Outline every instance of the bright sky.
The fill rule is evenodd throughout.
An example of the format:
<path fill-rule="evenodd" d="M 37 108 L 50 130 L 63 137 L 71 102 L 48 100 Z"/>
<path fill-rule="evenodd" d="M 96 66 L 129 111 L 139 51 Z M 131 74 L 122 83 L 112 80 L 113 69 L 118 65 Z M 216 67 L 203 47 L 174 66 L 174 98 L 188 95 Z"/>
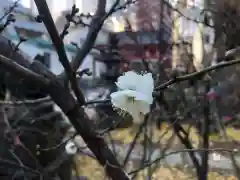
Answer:
<path fill-rule="evenodd" d="M 23 5 L 25 7 L 30 8 L 30 1 L 32 0 L 20 0 L 19 3 Z"/>
<path fill-rule="evenodd" d="M 56 11 L 60 11 L 65 10 L 65 9 L 67 5 L 66 3 L 70 1 L 68 0 L 46 0 L 52 13 L 56 13 Z M 32 8 L 31 5 L 31 3 L 35 4 L 34 1 L 35 0 L 19 0 L 19 3 L 25 7 L 28 8 Z M 35 9 L 32 11 L 36 10 L 36 7 L 33 8 Z M 54 4 L 51 4 L 52 3 Z"/>
<path fill-rule="evenodd" d="M 69 0 L 46 0 L 49 6 L 49 2 L 50 4 L 53 3 L 54 3 L 53 6 L 55 3 L 55 7 L 57 4 L 57 9 L 61 10 L 66 8 L 66 7 L 69 5 L 65 3 L 69 3 Z M 23 5 L 23 6 L 27 8 L 31 8 L 31 2 L 35 1 L 33 0 L 19 0 L 19 3 Z"/>

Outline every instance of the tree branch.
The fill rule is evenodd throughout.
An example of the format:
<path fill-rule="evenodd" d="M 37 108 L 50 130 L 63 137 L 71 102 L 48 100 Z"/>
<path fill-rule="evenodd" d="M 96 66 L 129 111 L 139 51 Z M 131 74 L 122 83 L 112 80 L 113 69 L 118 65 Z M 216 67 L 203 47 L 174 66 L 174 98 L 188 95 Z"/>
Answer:
<path fill-rule="evenodd" d="M 99 32 L 101 29 L 105 19 L 103 19 L 103 18 L 105 14 L 106 0 L 98 0 L 97 10 L 95 15 L 93 16 L 88 32 L 87 36 L 81 48 L 79 48 L 75 58 L 72 60 L 71 65 L 72 69 L 75 71 L 77 71 L 87 54 L 91 51 L 92 47 L 94 44 Z M 64 75 L 63 73 L 59 76 L 61 77 Z"/>
<path fill-rule="evenodd" d="M 0 65 L 5 69 L 6 69 L 14 74 L 14 75 L 26 78 L 29 82 L 30 81 L 36 85 L 40 86 L 49 84 L 50 81 L 46 78 L 45 77 L 38 74 L 20 65 L 12 60 L 1 55 L 0 56 Z"/>
<path fill-rule="evenodd" d="M 80 105 L 83 104 L 84 104 L 85 100 L 83 93 L 82 93 L 77 84 L 76 73 L 76 71 L 73 71 L 72 67 L 71 67 L 69 62 L 67 56 L 64 46 L 63 40 L 60 37 L 55 25 L 52 17 L 50 13 L 49 9 L 45 0 L 34 0 L 36 5 L 39 12 L 40 19 L 42 20 L 46 27 L 49 34 L 54 45 L 60 61 L 64 68 L 69 81 L 71 82 L 71 85 L 74 92 L 77 98 Z"/>
<path fill-rule="evenodd" d="M 204 99 L 203 109 L 204 119 L 202 123 L 201 121 L 201 130 L 200 134 L 202 138 L 202 148 L 205 149 L 209 149 L 209 138 L 211 122 L 210 115 L 210 106 L 209 101 L 205 95 L 203 101 Z M 208 179 L 208 175 L 209 165 L 208 166 L 209 152 L 207 151 L 203 151 L 201 154 L 201 171 L 198 178 L 200 180 L 206 180 Z M 210 90 L 210 81 L 208 80 L 206 80 L 205 91 L 206 95 Z"/>
<path fill-rule="evenodd" d="M 101 29 L 103 25 L 105 20 L 118 9 L 116 9 L 117 6 L 120 2 L 120 0 L 116 0 L 112 7 L 110 9 L 108 13 L 107 14 L 105 10 L 106 6 L 106 0 L 98 0 L 97 9 L 96 13 L 92 18 L 92 20 L 89 26 L 88 33 L 84 42 L 81 48 L 79 48 L 75 58 L 72 60 L 71 65 L 74 71 L 78 71 L 76 70 L 79 68 L 87 54 L 90 52 L 97 38 L 98 34 Z M 64 76 L 64 74 L 63 72 L 60 76 L 60 77 Z"/>
<path fill-rule="evenodd" d="M 17 75 L 21 78 L 25 78 L 27 82 L 28 81 L 33 82 L 36 87 L 43 86 L 45 90 L 49 93 L 53 101 L 59 106 L 69 119 L 74 127 L 78 133 L 83 139 L 89 148 L 93 153 L 101 165 L 105 167 L 108 175 L 114 180 L 128 180 L 130 179 L 127 174 L 123 171 L 115 157 L 111 151 L 108 147 L 103 138 L 98 136 L 98 135 L 93 129 L 93 125 L 86 115 L 82 107 L 80 107 L 71 94 L 67 89 L 63 87 L 50 71 L 49 71 L 40 63 L 35 61 L 29 66 L 33 72 L 8 59 L 0 58 L 0 62 L 6 70 Z M 44 78 L 44 80 L 42 80 L 43 75 L 49 79 Z M 38 76 L 36 73 L 42 74 Z"/>
<path fill-rule="evenodd" d="M 197 77 L 201 76 L 211 71 L 220 69 L 224 67 L 226 67 L 240 63 L 240 58 L 239 60 L 237 56 L 239 56 L 240 54 L 240 47 L 236 47 L 238 48 L 231 50 L 227 52 L 225 58 L 221 60 L 227 59 L 232 57 L 236 57 L 237 59 L 235 60 L 224 62 L 219 63 L 213 66 L 208 67 L 200 71 L 192 73 L 178 77 L 175 78 L 166 82 L 155 88 L 155 92 L 156 91 L 162 90 L 173 84 L 188 80 L 190 80 Z"/>

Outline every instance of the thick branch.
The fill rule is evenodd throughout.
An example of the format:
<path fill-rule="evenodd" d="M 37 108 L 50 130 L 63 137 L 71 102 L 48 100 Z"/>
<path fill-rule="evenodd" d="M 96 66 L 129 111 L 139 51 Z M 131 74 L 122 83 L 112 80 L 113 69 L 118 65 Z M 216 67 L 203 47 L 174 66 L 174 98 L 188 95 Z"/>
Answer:
<path fill-rule="evenodd" d="M 20 76 L 25 78 L 32 83 L 34 83 L 38 85 L 38 86 L 47 85 L 50 81 L 46 78 L 45 77 L 38 74 L 20 65 L 12 60 L 1 55 L 0 56 L 0 63 L 1 67 L 2 67 L 13 73 L 17 76 L 20 75 Z"/>
<path fill-rule="evenodd" d="M 59 59 L 65 70 L 67 74 L 67 75 L 72 74 L 72 70 L 66 54 L 66 52 L 64 48 L 64 44 L 61 38 L 60 37 L 55 25 L 52 17 L 50 13 L 49 9 L 45 0 L 35 0 L 35 3 L 39 12 L 40 19 L 42 20 L 49 34 L 57 53 L 59 57 Z"/>
<path fill-rule="evenodd" d="M 89 148 L 93 153 L 101 165 L 105 167 L 108 175 L 114 180 L 128 180 L 130 179 L 127 174 L 123 171 L 118 162 L 111 151 L 108 147 L 103 138 L 99 137 L 93 129 L 93 125 L 92 123 L 85 114 L 83 108 L 79 106 L 69 91 L 60 84 L 51 72 L 43 68 L 46 68 L 38 62 L 34 62 L 29 66 L 35 73 L 34 73 L 27 69 L 22 67 L 16 63 L 13 63 L 13 61 L 5 58 L 0 58 L 0 62 L 3 67 L 7 70 L 15 74 L 20 78 L 24 78 L 32 83 L 32 78 L 34 78 L 34 85 L 44 86 L 46 90 L 50 95 L 53 101 L 59 106 L 69 119 L 76 130 L 81 136 Z M 42 80 L 37 77 L 43 77 L 43 76 L 47 77 L 51 80 L 46 79 Z M 35 74 L 38 73 L 44 75 L 42 76 Z"/>
<path fill-rule="evenodd" d="M 60 37 L 57 30 L 52 17 L 50 13 L 49 9 L 45 0 L 35 0 L 35 3 L 38 9 L 39 13 L 41 19 L 45 25 L 49 34 L 54 45 L 59 58 L 59 60 L 63 66 L 67 75 L 68 79 L 71 83 L 72 88 L 78 100 L 79 104 L 84 104 L 85 100 L 84 96 L 80 90 L 77 84 L 76 74 L 75 72 L 77 71 L 73 71 L 68 60 L 67 55 L 65 50 L 63 41 Z"/>
<path fill-rule="evenodd" d="M 84 42 L 81 48 L 79 48 L 75 58 L 74 59 L 71 63 L 71 65 L 74 71 L 77 71 L 78 67 L 79 68 L 87 54 L 90 52 L 93 47 L 96 40 L 99 32 L 101 29 L 103 25 L 105 20 L 112 14 L 117 11 L 116 7 L 119 5 L 120 1 L 121 0 L 116 0 L 112 7 L 110 8 L 109 12 L 106 13 L 105 11 L 106 5 L 106 0 L 98 0 L 97 10 L 94 16 L 93 17 L 91 22 L 89 26 L 88 33 Z M 60 76 L 60 77 L 64 76 L 64 74 L 63 72 Z"/>
<path fill-rule="evenodd" d="M 202 148 L 205 149 L 209 149 L 209 143 L 210 125 L 211 127 L 210 120 L 211 122 L 210 115 L 210 106 L 209 101 L 205 95 L 204 99 L 204 103 L 203 108 L 204 119 L 202 123 L 201 124 L 201 128 L 202 144 Z M 208 151 L 203 151 L 201 154 L 201 172 L 199 177 L 197 178 L 200 180 L 207 180 L 208 178 L 208 173 L 209 167 L 208 163 L 209 155 Z M 205 91 L 206 93 L 209 92 L 210 88 L 210 83 L 207 79 Z"/>
<path fill-rule="evenodd" d="M 75 58 L 74 59 L 71 63 L 71 65 L 74 71 L 77 71 L 86 56 L 91 50 L 97 38 L 99 31 L 100 31 L 105 20 L 105 18 L 103 18 L 105 14 L 106 0 L 98 0 L 97 10 L 95 15 L 93 17 L 89 28 L 87 36 L 82 46 L 78 51 Z"/>

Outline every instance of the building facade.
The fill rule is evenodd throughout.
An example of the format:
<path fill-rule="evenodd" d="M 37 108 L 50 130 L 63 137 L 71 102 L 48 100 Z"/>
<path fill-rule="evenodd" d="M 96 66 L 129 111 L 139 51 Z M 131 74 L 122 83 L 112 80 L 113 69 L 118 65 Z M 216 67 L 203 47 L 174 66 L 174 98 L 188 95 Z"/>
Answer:
<path fill-rule="evenodd" d="M 145 59 L 145 61 L 149 61 L 156 68 L 155 64 L 161 62 L 161 63 L 168 59 L 164 64 L 169 65 L 170 58 L 171 54 L 171 48 L 169 45 L 171 41 L 172 25 L 172 17 L 171 19 L 172 10 L 170 4 L 163 0 L 156 0 L 148 1 L 144 0 L 140 0 L 126 12 L 123 13 L 123 23 L 125 23 L 125 29 L 120 32 L 115 32 L 112 36 L 116 36 L 119 40 L 119 50 L 123 58 L 124 59 L 130 62 L 130 67 L 136 70 L 140 70 L 143 69 L 142 63 L 142 59 Z"/>
<path fill-rule="evenodd" d="M 173 42 L 179 45 L 173 46 L 172 63 L 172 68 L 178 68 L 182 69 L 186 68 L 186 63 L 187 65 L 191 59 L 196 70 L 200 70 L 210 62 L 202 62 L 208 59 L 213 59 L 212 47 L 213 47 L 215 35 L 214 30 L 211 26 L 213 26 L 213 22 L 208 20 L 206 14 L 202 13 L 203 4 L 201 2 L 203 1 L 197 1 L 199 2 L 194 4 L 195 8 L 192 8 L 192 4 L 178 4 L 175 6 L 181 13 L 175 11 L 174 14 L 173 38 Z M 209 26 L 204 24 L 207 19 Z M 190 53 L 193 56 L 189 56 Z"/>
<path fill-rule="evenodd" d="M 70 12 L 70 11 L 74 3 L 79 9 L 79 13 L 83 13 L 85 14 L 94 12 L 96 9 L 96 0 L 88 0 L 90 1 L 82 0 L 47 0 L 47 3 L 51 12 L 57 28 L 59 32 L 61 32 L 66 22 L 65 15 Z M 48 57 L 50 57 L 50 67 L 52 71 L 56 74 L 62 73 L 63 68 L 58 59 L 57 55 L 52 46 L 51 41 L 47 35 L 46 30 L 40 37 L 32 39 L 31 41 L 27 41 L 22 44 L 19 48 L 28 53 L 32 59 L 36 54 L 48 54 Z M 84 27 L 80 25 L 74 26 L 69 29 L 69 33 L 64 39 L 67 55 L 71 61 L 75 56 L 77 49 L 73 44 L 77 44 L 80 48 L 81 47 L 85 39 L 88 32 L 88 27 Z M 87 78 L 99 77 L 105 66 L 95 61 L 95 57 L 98 52 L 93 51 L 86 56 L 80 69 L 88 68 L 93 71 L 93 76 L 84 76 Z M 34 0 L 21 0 L 20 2 L 29 12 L 29 13 L 33 20 L 37 13 L 37 9 L 35 5 Z M 106 44 L 108 40 L 108 31 L 101 30 L 99 34 L 97 39 L 95 45 L 102 44 Z M 34 29 L 34 23 L 38 25 L 42 25 L 45 31 L 44 24 L 39 24 L 33 21 L 30 25 L 30 29 Z M 17 36 L 13 36 L 15 37 L 11 37 L 12 41 L 16 44 L 19 40 Z M 25 21 L 27 24 L 28 20 Z"/>
<path fill-rule="evenodd" d="M 30 60 L 32 60 L 38 55 L 45 57 L 45 65 L 51 69 L 53 73 L 58 74 L 63 70 L 61 65 L 58 60 L 58 57 L 50 40 L 50 39 L 46 38 L 46 34 L 47 32 L 44 25 L 35 21 L 35 15 L 33 15 L 31 9 L 25 7 L 20 4 L 11 12 L 15 15 L 16 21 L 8 26 L 2 34 L 4 36 L 10 40 L 13 44 L 17 45 L 22 37 L 27 40 L 21 43 L 19 48 L 26 56 Z M 70 44 L 65 44 L 65 47 L 67 55 L 70 59 L 75 55 L 76 51 L 76 47 Z M 5 3 L 0 5 L 0 14 L 4 14 L 12 6 L 13 2 L 11 1 L 6 2 L 5 0 L 0 0 Z M 1 22 L 4 23 L 5 19 Z"/>

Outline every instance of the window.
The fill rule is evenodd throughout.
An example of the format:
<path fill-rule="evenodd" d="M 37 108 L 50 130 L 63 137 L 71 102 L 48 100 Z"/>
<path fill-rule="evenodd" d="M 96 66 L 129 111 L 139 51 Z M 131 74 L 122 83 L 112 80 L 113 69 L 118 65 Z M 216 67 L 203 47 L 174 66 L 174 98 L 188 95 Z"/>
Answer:
<path fill-rule="evenodd" d="M 172 14 L 172 7 L 168 4 L 166 4 L 167 8 L 167 12 L 170 17 Z"/>
<path fill-rule="evenodd" d="M 130 69 L 135 71 L 139 73 L 144 70 L 144 66 L 143 66 L 141 61 L 133 61 L 135 62 L 130 62 L 130 66 L 129 67 Z"/>
<path fill-rule="evenodd" d="M 19 3 L 25 7 L 28 8 L 30 8 L 31 0 L 20 0 Z"/>
<path fill-rule="evenodd" d="M 76 0 L 67 0 L 65 1 L 66 5 L 66 10 L 71 10 L 73 5 L 77 3 L 76 2 Z M 76 5 L 76 6 L 77 6 L 78 5 Z"/>
<path fill-rule="evenodd" d="M 210 35 L 205 35 L 205 43 L 208 44 L 210 43 Z"/>
<path fill-rule="evenodd" d="M 41 36 L 43 34 L 40 32 L 38 32 L 22 28 L 16 27 L 15 28 L 15 29 L 18 35 L 21 37 L 28 39 L 37 38 Z"/>
<path fill-rule="evenodd" d="M 90 13 L 95 13 L 96 12 L 96 8 L 97 0 L 81 0 L 82 1 L 82 11 L 81 12 L 85 14 Z M 79 1 L 81 1 L 79 0 L 77 0 Z M 107 5 L 108 7 L 108 4 Z"/>
<path fill-rule="evenodd" d="M 44 63 L 46 67 L 50 69 L 51 67 L 50 60 L 51 62 L 51 54 L 48 52 L 44 52 L 44 56 L 43 54 L 44 58 Z"/>
<path fill-rule="evenodd" d="M 82 9 L 83 5 L 81 4 L 83 4 L 82 0 L 75 0 L 75 4 L 78 9 L 79 7 L 79 12 L 82 13 Z"/>
<path fill-rule="evenodd" d="M 50 68 L 50 60 L 51 54 L 47 52 L 43 52 L 45 53 L 42 55 L 38 54 L 35 58 L 35 60 L 40 62 L 45 66 L 48 68 Z"/>
<path fill-rule="evenodd" d="M 31 9 L 33 14 L 36 15 L 38 14 L 38 12 L 35 2 L 32 0 L 31 0 L 30 5 L 30 9 Z M 35 18 L 31 17 L 30 16 L 31 20 L 35 21 Z"/>
<path fill-rule="evenodd" d="M 54 5 L 52 0 L 46 0 L 48 6 L 50 10 L 52 9 Z"/>

